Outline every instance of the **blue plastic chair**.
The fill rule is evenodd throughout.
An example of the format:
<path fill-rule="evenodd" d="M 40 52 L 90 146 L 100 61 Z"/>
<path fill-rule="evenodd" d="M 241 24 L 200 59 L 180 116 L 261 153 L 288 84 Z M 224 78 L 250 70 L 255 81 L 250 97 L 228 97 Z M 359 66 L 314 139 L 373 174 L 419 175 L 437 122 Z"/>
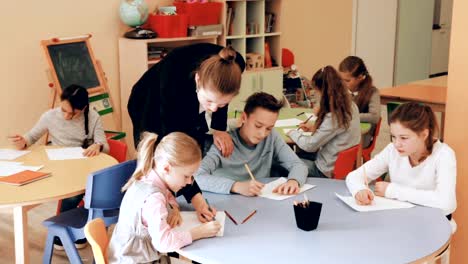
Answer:
<path fill-rule="evenodd" d="M 106 227 L 117 222 L 119 214 L 119 209 L 124 195 L 121 191 L 122 186 L 127 182 L 135 170 L 136 166 L 136 160 L 130 160 L 93 173 L 89 175 L 87 181 L 84 201 L 85 201 L 84 207 L 72 209 L 45 220 L 42 224 L 48 228 L 48 233 L 45 246 L 43 258 L 43 263 L 51 263 L 53 251 L 53 242 L 55 236 L 59 237 L 64 247 L 66 253 L 71 263 L 82 263 L 81 259 L 77 250 L 74 245 L 74 241 L 85 238 L 84 228 L 86 223 L 96 218 L 101 218 L 104 220 Z"/>

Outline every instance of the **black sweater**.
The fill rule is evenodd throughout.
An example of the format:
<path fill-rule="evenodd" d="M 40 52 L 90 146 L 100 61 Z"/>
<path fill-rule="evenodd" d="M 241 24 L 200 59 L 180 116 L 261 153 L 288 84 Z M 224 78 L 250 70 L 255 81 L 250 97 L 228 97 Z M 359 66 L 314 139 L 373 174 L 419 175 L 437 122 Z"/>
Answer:
<path fill-rule="evenodd" d="M 203 61 L 213 55 L 218 54 L 223 47 L 218 45 L 207 43 L 199 43 L 174 49 L 162 60 L 147 71 L 143 75 L 133 87 L 127 106 L 129 114 L 133 124 L 133 131 L 135 146 L 137 146 L 142 132 L 146 131 L 158 134 L 158 141 L 168 134 L 177 131 L 183 132 L 196 139 L 202 149 L 203 149 L 205 135 L 208 130 L 204 116 L 199 114 L 199 103 L 196 91 L 195 72 Z M 226 105 L 212 114 L 211 128 L 222 131 L 226 130 L 227 122 L 227 112 L 228 106 Z M 195 182 L 189 193 L 182 191 L 188 202 L 200 190 Z M 243 72 L 246 63 L 239 52 L 236 57 L 236 61 Z"/>

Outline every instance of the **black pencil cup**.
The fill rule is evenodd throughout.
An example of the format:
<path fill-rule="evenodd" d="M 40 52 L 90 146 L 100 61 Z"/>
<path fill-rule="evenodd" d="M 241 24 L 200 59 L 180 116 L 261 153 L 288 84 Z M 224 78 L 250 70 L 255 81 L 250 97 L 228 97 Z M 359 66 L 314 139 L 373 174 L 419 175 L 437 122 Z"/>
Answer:
<path fill-rule="evenodd" d="M 297 227 L 305 231 L 309 231 L 314 230 L 317 228 L 319 222 L 322 206 L 322 204 L 317 202 L 312 202 L 310 200 L 308 206 L 302 206 L 302 204 L 294 205 L 293 204 L 294 209 Z"/>

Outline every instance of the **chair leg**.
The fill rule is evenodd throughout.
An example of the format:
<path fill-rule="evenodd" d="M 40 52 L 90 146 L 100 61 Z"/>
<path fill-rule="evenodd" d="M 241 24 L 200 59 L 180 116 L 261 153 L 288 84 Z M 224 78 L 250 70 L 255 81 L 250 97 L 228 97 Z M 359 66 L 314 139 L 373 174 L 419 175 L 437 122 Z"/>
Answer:
<path fill-rule="evenodd" d="M 44 251 L 43 256 L 43 264 L 47 264 L 51 263 L 51 260 L 53 252 L 53 244 L 55 235 L 50 232 L 49 231 L 46 239 Z"/>
<path fill-rule="evenodd" d="M 52 225 L 50 226 L 49 227 L 49 232 L 52 236 L 52 245 L 53 243 L 53 236 L 58 236 L 60 239 L 62 243 L 70 263 L 75 264 L 82 264 L 82 261 L 80 256 L 76 248 L 73 240 L 72 239 L 72 234 L 64 227 L 57 225 Z"/>

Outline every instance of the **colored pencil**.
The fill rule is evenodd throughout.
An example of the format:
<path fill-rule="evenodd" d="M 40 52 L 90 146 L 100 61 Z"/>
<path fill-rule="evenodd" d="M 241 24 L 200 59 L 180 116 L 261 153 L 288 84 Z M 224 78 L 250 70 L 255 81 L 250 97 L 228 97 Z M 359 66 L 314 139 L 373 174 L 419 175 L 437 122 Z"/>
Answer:
<path fill-rule="evenodd" d="M 255 210 L 245 218 L 241 223 L 242 224 L 243 224 L 251 218 L 257 211 L 258 210 Z"/>

